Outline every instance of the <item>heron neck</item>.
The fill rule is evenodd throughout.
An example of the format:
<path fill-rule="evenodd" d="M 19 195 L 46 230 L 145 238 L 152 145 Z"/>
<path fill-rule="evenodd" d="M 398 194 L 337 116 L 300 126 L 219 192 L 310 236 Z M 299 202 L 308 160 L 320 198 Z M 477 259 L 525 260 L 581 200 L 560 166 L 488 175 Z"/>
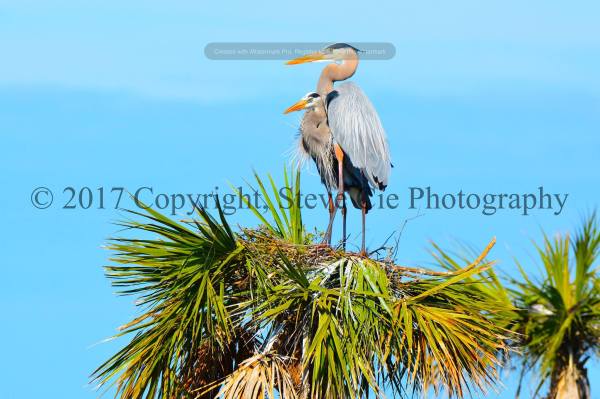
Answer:
<path fill-rule="evenodd" d="M 358 66 L 358 58 L 356 54 L 352 54 L 349 58 L 344 60 L 341 64 L 328 64 L 323 70 L 320 76 L 317 86 L 317 92 L 326 95 L 330 93 L 333 89 L 334 82 L 348 79 L 354 74 Z"/>

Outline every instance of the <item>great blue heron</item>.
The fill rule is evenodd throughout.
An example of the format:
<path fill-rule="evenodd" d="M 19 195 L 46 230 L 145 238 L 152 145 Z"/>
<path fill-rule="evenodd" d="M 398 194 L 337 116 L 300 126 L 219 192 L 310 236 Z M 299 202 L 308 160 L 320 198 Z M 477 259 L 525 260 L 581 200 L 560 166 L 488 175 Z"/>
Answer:
<path fill-rule="evenodd" d="M 334 82 L 346 80 L 354 75 L 359 63 L 358 50 L 348 44 L 338 43 L 327 47 L 318 52 L 306 55 L 287 62 L 291 65 L 317 61 L 337 61 L 326 66 L 319 77 L 316 93 L 310 93 L 285 112 L 308 109 L 301 125 L 302 138 L 305 148 L 316 162 L 323 181 L 330 192 L 333 181 L 338 187 L 338 194 L 330 213 L 330 219 L 325 238 L 330 239 L 332 226 L 336 211 L 342 202 L 344 240 L 345 242 L 345 217 L 344 192 L 348 191 L 354 205 L 362 209 L 362 240 L 361 253 L 366 254 L 365 239 L 365 215 L 371 207 L 369 197 L 373 195 L 371 188 L 385 191 L 391 171 L 391 160 L 386 135 L 378 115 L 370 101 L 360 88 L 350 81 L 334 87 Z"/>
<path fill-rule="evenodd" d="M 285 114 L 295 111 L 306 110 L 299 129 L 300 134 L 299 147 L 299 152 L 303 155 L 311 157 L 315 163 L 321 179 L 327 190 L 329 201 L 330 220 L 325 235 L 324 241 L 330 244 L 335 209 L 331 192 L 339 186 L 338 163 L 334 153 L 334 141 L 328 124 L 325 103 L 320 95 L 312 91 L 286 110 Z M 347 157 L 341 166 L 350 170 L 344 174 L 344 190 L 349 191 L 353 203 L 357 208 L 361 207 L 362 198 L 361 194 L 363 183 L 359 171 L 352 167 Z M 344 218 L 342 238 L 345 246 L 346 227 Z M 345 217 L 346 211 L 345 202 L 342 198 L 342 213 Z M 367 197 L 367 204 L 370 209 L 370 202 Z"/>

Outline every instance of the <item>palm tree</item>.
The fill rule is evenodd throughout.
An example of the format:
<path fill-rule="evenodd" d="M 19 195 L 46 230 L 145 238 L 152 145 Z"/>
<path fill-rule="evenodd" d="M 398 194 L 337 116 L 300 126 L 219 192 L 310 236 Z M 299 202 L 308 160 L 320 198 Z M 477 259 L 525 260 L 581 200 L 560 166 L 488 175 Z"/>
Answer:
<path fill-rule="evenodd" d="M 540 378 L 534 396 L 537 396 L 545 382 L 549 385 L 548 399 L 590 399 L 590 385 L 587 374 L 586 363 L 589 358 L 600 354 L 600 283 L 597 263 L 600 247 L 600 232 L 597 225 L 595 214 L 591 214 L 572 240 L 568 235 L 558 235 L 553 239 L 544 234 L 543 246 L 535 246 L 543 267 L 543 277 L 541 281 L 533 281 L 520 265 L 522 281 L 513 280 L 514 287 L 511 291 L 517 307 L 521 309 L 515 322 L 514 329 L 522 334 L 522 379 L 525 370 L 538 370 Z"/>
<path fill-rule="evenodd" d="M 124 399 L 151 398 L 358 398 L 370 395 L 382 398 L 387 391 L 397 398 L 430 389 L 461 398 L 474 390 L 485 391 L 494 385 L 512 334 L 506 327 L 513 317 L 510 302 L 501 300 L 487 289 L 487 276 L 493 263 L 484 260 L 494 241 L 474 260 L 454 264 L 452 270 L 438 271 L 395 265 L 391 259 L 373 259 L 314 244 L 317 238 L 303 227 L 299 202 L 299 172 L 291 182 L 286 171 L 284 179 L 292 200 L 288 205 L 270 177 L 267 185 L 257 176 L 257 187 L 270 211 L 270 221 L 250 202 L 246 202 L 262 224 L 257 228 L 243 228 L 234 232 L 218 206 L 216 217 L 199 208 L 197 220 L 177 222 L 149 209 L 122 224 L 138 234 L 139 238 L 116 238 L 110 242 L 114 263 L 105 271 L 124 295 L 137 295 L 142 315 L 122 327 L 117 337 L 131 337 L 128 343 L 93 373 L 93 380 L 101 386 L 116 385 L 117 396 Z"/>

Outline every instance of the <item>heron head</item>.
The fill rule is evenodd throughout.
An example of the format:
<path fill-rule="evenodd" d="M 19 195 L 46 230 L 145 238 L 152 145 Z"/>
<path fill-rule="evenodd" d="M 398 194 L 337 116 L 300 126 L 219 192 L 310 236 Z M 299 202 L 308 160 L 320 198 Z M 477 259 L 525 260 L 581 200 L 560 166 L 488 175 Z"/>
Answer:
<path fill-rule="evenodd" d="M 299 57 L 286 62 L 287 65 L 293 65 L 311 62 L 336 61 L 342 61 L 348 59 L 356 59 L 360 50 L 346 43 L 336 43 L 323 48 L 322 50 Z"/>
<path fill-rule="evenodd" d="M 299 111 L 305 109 L 313 109 L 321 104 L 321 97 L 318 93 L 314 92 L 308 92 L 304 97 L 284 111 L 284 115 L 292 112 Z"/>

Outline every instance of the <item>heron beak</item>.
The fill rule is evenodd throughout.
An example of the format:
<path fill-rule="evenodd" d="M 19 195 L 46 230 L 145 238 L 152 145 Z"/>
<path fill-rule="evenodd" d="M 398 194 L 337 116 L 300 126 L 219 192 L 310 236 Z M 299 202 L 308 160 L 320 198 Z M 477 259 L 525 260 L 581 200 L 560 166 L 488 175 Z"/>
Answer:
<path fill-rule="evenodd" d="M 319 61 L 323 61 L 327 60 L 326 55 L 321 52 L 316 52 L 310 54 L 299 57 L 286 62 L 286 65 L 294 65 L 311 62 Z"/>
<path fill-rule="evenodd" d="M 304 99 L 302 99 L 284 111 L 284 114 L 287 114 L 292 112 L 299 111 L 307 107 L 308 101 Z"/>

